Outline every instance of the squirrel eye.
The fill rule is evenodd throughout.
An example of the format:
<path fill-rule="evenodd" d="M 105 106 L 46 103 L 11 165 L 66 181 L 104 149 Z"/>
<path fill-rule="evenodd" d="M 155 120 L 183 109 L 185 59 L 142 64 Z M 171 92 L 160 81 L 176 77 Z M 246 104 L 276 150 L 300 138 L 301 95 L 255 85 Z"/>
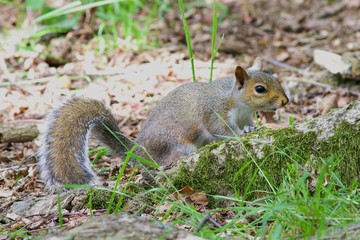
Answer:
<path fill-rule="evenodd" d="M 265 87 L 264 87 L 260 85 L 256 86 L 255 87 L 255 91 L 258 93 L 265 93 L 266 91 Z"/>

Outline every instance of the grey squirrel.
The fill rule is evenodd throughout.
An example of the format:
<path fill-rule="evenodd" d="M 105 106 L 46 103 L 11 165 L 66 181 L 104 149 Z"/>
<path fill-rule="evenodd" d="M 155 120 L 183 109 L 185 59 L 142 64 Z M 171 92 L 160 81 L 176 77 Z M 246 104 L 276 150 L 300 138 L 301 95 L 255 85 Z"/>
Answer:
<path fill-rule="evenodd" d="M 243 133 L 242 129 L 246 126 L 253 126 L 252 114 L 257 111 L 273 111 L 287 104 L 289 100 L 277 79 L 261 70 L 261 59 L 257 58 L 252 67 L 246 70 L 240 66 L 236 67 L 234 76 L 217 80 L 210 83 L 196 82 L 187 83 L 176 88 L 160 101 L 144 123 L 135 143 L 142 145 L 158 164 L 163 166 L 176 162 L 179 158 L 190 154 L 206 144 L 222 139 L 221 136 L 230 136 Z M 41 177 L 47 189 L 53 191 L 63 184 L 69 183 L 94 185 L 98 183 L 97 177 L 91 168 L 87 154 L 88 148 L 88 140 L 90 132 L 98 139 L 110 148 L 114 154 L 123 158 L 128 150 L 135 144 L 122 134 L 115 119 L 102 103 L 94 99 L 82 98 L 72 98 L 64 104 L 50 113 L 47 122 L 47 126 L 39 152 L 39 163 Z M 134 152 L 144 157 L 148 156 L 139 148 Z"/>

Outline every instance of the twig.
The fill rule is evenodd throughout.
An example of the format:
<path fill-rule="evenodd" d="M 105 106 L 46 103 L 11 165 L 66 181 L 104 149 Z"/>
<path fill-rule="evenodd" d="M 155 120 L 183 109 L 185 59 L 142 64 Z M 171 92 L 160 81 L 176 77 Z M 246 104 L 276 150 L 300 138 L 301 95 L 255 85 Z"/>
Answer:
<path fill-rule="evenodd" d="M 206 214 L 203 218 L 199 223 L 195 230 L 194 229 L 194 233 L 197 233 L 204 225 L 206 221 L 209 221 L 218 228 L 219 228 L 223 227 L 211 217 L 210 214 Z M 222 239 L 227 240 L 229 240 L 230 239 L 226 231 L 225 233 L 226 237 Z"/>
<path fill-rule="evenodd" d="M 209 221 L 218 228 L 221 228 L 222 226 L 212 218 L 211 218 L 210 214 L 206 214 L 203 218 L 199 223 L 198 225 L 194 231 L 194 233 L 198 232 L 204 225 L 206 221 Z"/>
<path fill-rule="evenodd" d="M 315 81 L 302 78 L 289 77 L 285 77 L 287 78 L 283 78 L 287 81 L 297 81 L 307 83 L 309 84 L 318 86 L 326 89 L 330 89 L 334 87 L 333 85 L 332 87 L 332 85 L 319 82 Z"/>
<path fill-rule="evenodd" d="M 306 83 L 317 86 L 324 88 L 330 92 L 334 93 L 340 90 L 347 92 L 353 95 L 360 96 L 360 92 L 354 91 L 352 90 L 339 87 L 337 87 L 337 90 L 333 90 L 334 86 L 335 88 L 336 86 L 315 81 L 302 78 L 301 78 L 288 77 L 283 80 L 288 81 L 297 81 Z"/>
<path fill-rule="evenodd" d="M 5 167 L 0 169 L 0 172 L 11 169 L 17 169 L 21 166 L 15 165 L 17 166 L 11 166 L 13 165 L 9 166 L 5 166 Z M 36 163 L 32 164 L 26 164 L 26 166 L 35 166 L 38 164 Z"/>
<path fill-rule="evenodd" d="M 266 61 L 271 63 L 276 66 L 289 70 L 297 72 L 303 75 L 307 74 L 306 73 L 306 71 L 302 69 L 297 68 L 285 63 L 283 63 L 272 58 L 268 56 L 262 56 L 262 58 Z"/>
<path fill-rule="evenodd" d="M 8 78 L 9 82 L 4 82 L 0 83 L 0 87 L 5 87 L 13 85 L 15 85 L 19 87 L 19 85 L 28 85 L 32 84 L 37 83 L 47 82 L 54 78 L 55 77 L 45 77 L 43 78 L 35 79 L 31 80 L 27 80 L 21 81 L 17 83 L 16 83 L 10 79 L 9 80 Z"/>
<path fill-rule="evenodd" d="M 58 215 L 58 213 L 49 213 L 51 214 L 43 213 L 39 213 L 35 214 L 27 215 L 23 218 L 29 218 L 38 216 L 43 217 L 51 218 L 53 217 L 57 217 Z M 84 211 L 82 212 L 64 213 L 63 212 L 63 217 L 76 216 L 92 216 Z M 99 209 L 97 210 L 93 210 L 94 213 L 105 213 L 106 211 L 106 209 Z M 84 210 L 86 210 L 85 208 Z"/>
<path fill-rule="evenodd" d="M 297 68 L 292 66 L 278 61 L 272 58 L 267 56 L 263 56 L 262 58 L 266 61 L 271 63 L 279 67 L 293 71 L 295 71 L 304 76 L 308 76 L 306 77 L 309 78 L 309 76 L 308 72 L 302 69 Z M 315 81 L 302 78 L 296 78 L 296 81 L 298 81 L 314 85 L 330 90 L 335 87 L 335 86 L 328 84 L 323 83 Z M 354 95 L 360 96 L 360 93 L 355 91 L 347 90 L 345 90 Z M 285 79 L 288 80 L 292 80 L 291 77 L 289 77 Z"/>

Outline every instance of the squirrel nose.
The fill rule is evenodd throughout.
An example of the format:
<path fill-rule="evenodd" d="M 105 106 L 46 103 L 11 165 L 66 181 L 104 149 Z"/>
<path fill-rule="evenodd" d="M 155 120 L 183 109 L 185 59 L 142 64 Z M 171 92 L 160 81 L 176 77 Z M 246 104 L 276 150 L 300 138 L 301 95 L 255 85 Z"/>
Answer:
<path fill-rule="evenodd" d="M 286 96 L 284 96 L 286 97 L 281 100 L 282 106 L 285 106 L 289 101 L 288 97 Z"/>

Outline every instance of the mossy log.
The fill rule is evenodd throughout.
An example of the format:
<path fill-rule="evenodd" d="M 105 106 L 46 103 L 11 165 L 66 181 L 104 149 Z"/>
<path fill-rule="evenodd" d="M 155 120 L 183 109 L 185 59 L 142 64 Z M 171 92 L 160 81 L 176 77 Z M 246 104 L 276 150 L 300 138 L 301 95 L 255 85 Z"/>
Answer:
<path fill-rule="evenodd" d="M 345 239 L 348 240 L 354 240 L 359 239 L 360 233 L 360 223 L 359 222 L 346 226 L 338 228 L 335 228 L 334 230 L 330 230 L 320 239 L 337 240 Z M 315 240 L 320 238 L 317 237 L 312 237 L 308 239 L 311 240 Z"/>
<path fill-rule="evenodd" d="M 0 143 L 5 143 L 26 142 L 31 141 L 34 139 L 39 135 L 39 130 L 37 125 L 38 124 L 29 122 L 27 123 L 21 122 L 17 122 L 19 123 L 6 123 L 0 124 Z"/>
<path fill-rule="evenodd" d="M 310 177 L 316 176 L 318 168 L 327 164 L 330 170 L 337 175 L 345 186 L 349 185 L 355 181 L 359 182 L 360 174 L 360 100 L 320 117 L 292 127 L 276 130 L 265 129 L 230 140 L 220 142 L 206 146 L 190 156 L 179 161 L 177 166 L 177 170 L 170 174 L 174 185 L 179 188 L 186 186 L 190 186 L 197 190 L 202 190 L 210 194 L 231 194 L 238 193 L 246 197 L 255 196 L 252 190 L 263 191 L 270 191 L 280 185 L 289 174 L 295 179 L 302 177 L 306 174 Z"/>

